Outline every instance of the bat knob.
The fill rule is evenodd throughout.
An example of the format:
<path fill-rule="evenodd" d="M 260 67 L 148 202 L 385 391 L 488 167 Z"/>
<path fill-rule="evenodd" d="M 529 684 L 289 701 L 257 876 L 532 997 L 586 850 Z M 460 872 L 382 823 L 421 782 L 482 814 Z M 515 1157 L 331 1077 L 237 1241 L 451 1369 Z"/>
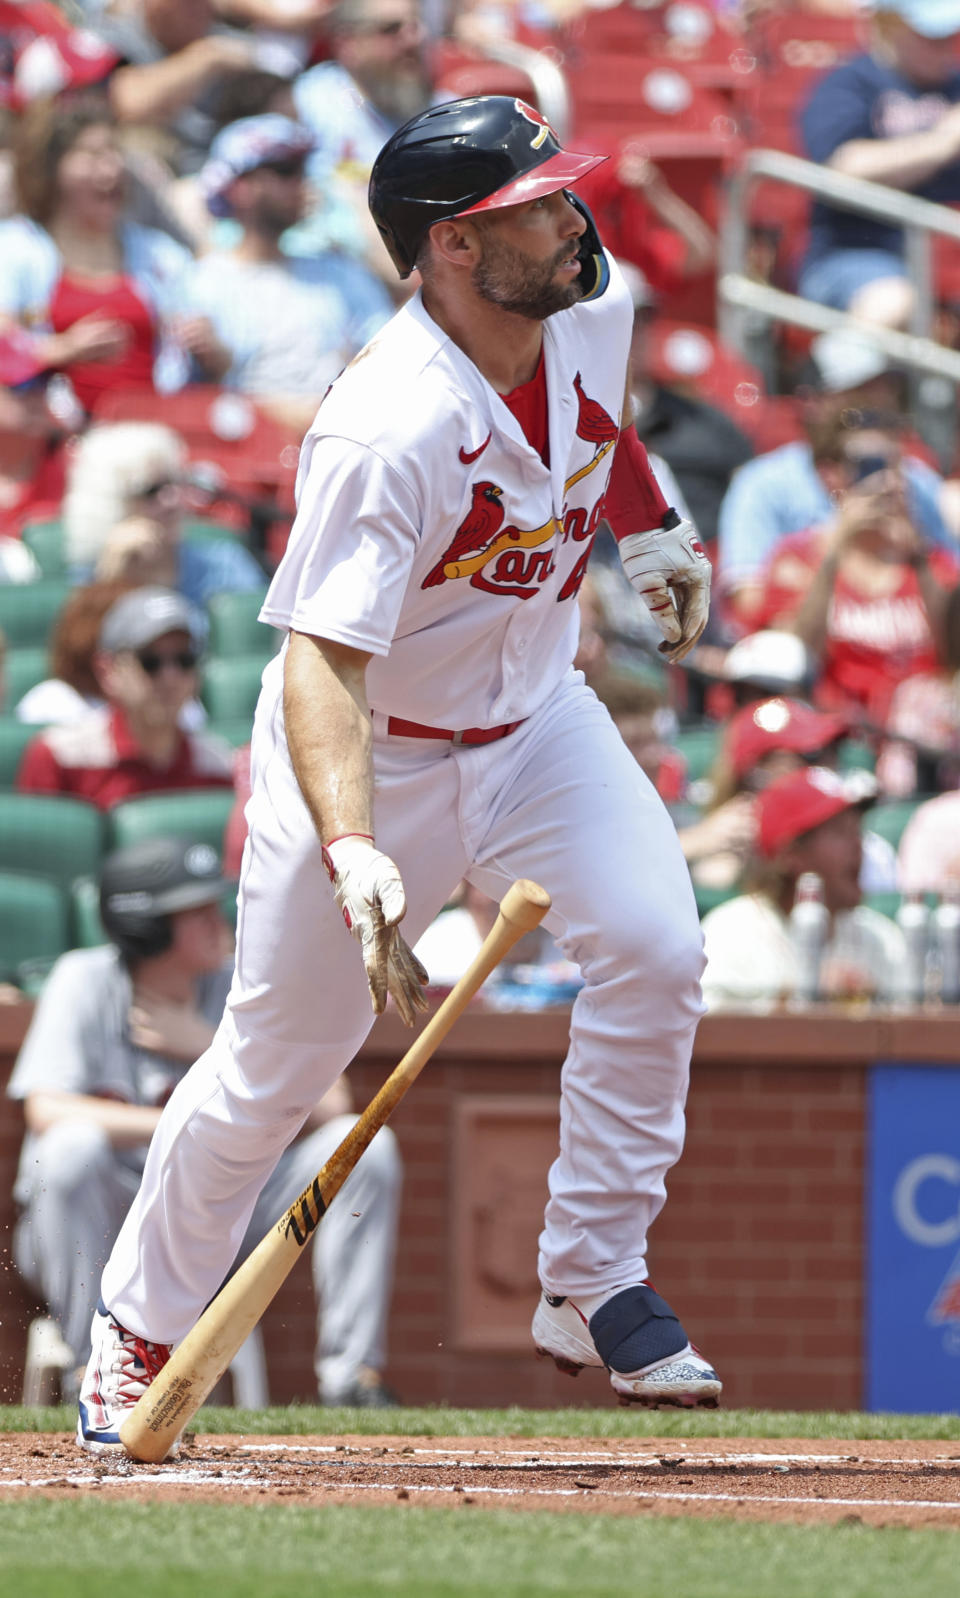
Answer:
<path fill-rule="evenodd" d="M 513 926 L 527 932 L 538 926 L 551 906 L 551 897 L 542 887 L 528 879 L 519 879 L 508 890 L 499 906 L 501 916 Z"/>

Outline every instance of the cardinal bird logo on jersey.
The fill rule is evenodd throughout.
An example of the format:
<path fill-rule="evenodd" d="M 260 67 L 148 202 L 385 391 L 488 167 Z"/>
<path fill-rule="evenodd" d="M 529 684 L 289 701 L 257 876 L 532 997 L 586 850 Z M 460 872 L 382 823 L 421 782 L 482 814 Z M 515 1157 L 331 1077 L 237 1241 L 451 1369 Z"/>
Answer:
<path fill-rule="evenodd" d="M 601 404 L 586 394 L 582 386 L 581 375 L 578 370 L 573 382 L 578 404 L 578 417 L 576 432 L 578 436 L 588 442 L 600 445 L 609 444 L 616 441 L 619 431 L 618 425 Z"/>
<path fill-rule="evenodd" d="M 439 562 L 431 570 L 421 585 L 424 589 L 438 585 L 460 572 L 451 568 L 464 557 L 486 552 L 495 539 L 504 521 L 505 511 L 501 502 L 503 489 L 488 480 L 473 484 L 471 506 Z"/>

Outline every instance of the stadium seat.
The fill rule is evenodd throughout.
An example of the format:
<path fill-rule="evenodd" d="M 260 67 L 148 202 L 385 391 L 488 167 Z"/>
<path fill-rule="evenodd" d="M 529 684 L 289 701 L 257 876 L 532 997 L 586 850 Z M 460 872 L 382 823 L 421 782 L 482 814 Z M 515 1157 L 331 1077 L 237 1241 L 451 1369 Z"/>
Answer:
<path fill-rule="evenodd" d="M 725 412 L 752 437 L 760 424 L 766 401 L 766 392 L 762 374 L 734 350 L 722 343 L 712 329 L 656 318 L 648 329 L 647 358 L 652 379 L 668 387 L 687 388 Z"/>
<path fill-rule="evenodd" d="M 890 919 L 895 919 L 901 900 L 900 894 L 895 891 L 877 891 L 864 895 L 863 903 L 874 910 Z"/>
<path fill-rule="evenodd" d="M 0 789 L 9 789 L 13 787 L 21 756 L 26 745 L 40 730 L 37 726 L 21 722 L 11 715 L 0 715 Z"/>
<path fill-rule="evenodd" d="M 658 162 L 671 157 L 712 155 L 720 165 L 738 155 L 743 147 L 731 103 L 718 93 L 695 84 L 687 73 L 667 62 L 638 60 L 621 54 L 590 54 L 584 57 L 571 81 L 575 130 L 578 137 L 600 136 L 631 137 L 641 142 L 645 153 Z"/>
<path fill-rule="evenodd" d="M 218 736 L 235 749 L 243 746 L 249 743 L 252 735 L 252 717 L 234 717 L 221 720 L 208 720 L 205 730 L 212 735 Z"/>
<path fill-rule="evenodd" d="M 8 646 L 41 646 L 46 643 L 55 621 L 70 591 L 70 584 L 63 578 L 48 577 L 29 583 L 0 585 L 0 627 L 7 640 Z"/>
<path fill-rule="evenodd" d="M 0 870 L 0 979 L 33 986 L 42 971 L 70 946 L 66 894 L 59 885 L 43 878 L 16 871 Z"/>
<path fill-rule="evenodd" d="M 248 520 L 265 529 L 266 546 L 277 559 L 282 554 L 294 511 L 294 488 L 299 455 L 300 435 L 269 417 L 243 394 L 201 383 L 164 396 L 146 388 L 108 388 L 94 407 L 96 422 L 139 421 L 158 422 L 175 428 L 186 444 L 191 465 L 208 473 L 214 486 L 210 494 L 209 517 L 234 524 Z M 216 484 L 223 484 L 219 496 Z"/>
<path fill-rule="evenodd" d="M 918 799 L 884 801 L 872 806 L 866 813 L 864 824 L 867 829 L 878 834 L 889 842 L 894 849 L 898 848 L 900 840 L 908 822 L 920 803 Z"/>
<path fill-rule="evenodd" d="M 431 59 L 435 91 L 438 99 L 455 99 L 490 94 L 507 95 L 521 98 L 531 105 L 537 105 L 533 81 L 521 67 L 494 60 L 451 39 L 438 39 L 432 47 Z"/>
<path fill-rule="evenodd" d="M 742 890 L 737 886 L 724 888 L 694 884 L 695 898 L 699 917 L 702 919 L 708 912 L 736 896 Z"/>
<path fill-rule="evenodd" d="M 722 743 L 723 729 L 721 723 L 712 722 L 697 726 L 681 727 L 672 737 L 672 745 L 683 757 L 687 763 L 688 782 L 698 781 L 708 775 Z"/>
<path fill-rule="evenodd" d="M 85 801 L 57 795 L 0 792 L 0 869 L 30 872 L 54 881 L 66 892 L 77 876 L 97 875 L 102 854 L 103 828 L 101 812 Z"/>
<path fill-rule="evenodd" d="M 208 650 L 210 655 L 220 658 L 233 658 L 245 656 L 258 656 L 265 660 L 274 654 L 282 642 L 284 634 L 279 630 L 262 623 L 257 619 L 266 589 L 254 592 L 220 593 L 212 596 L 207 605 L 209 624 Z"/>
<path fill-rule="evenodd" d="M 62 578 L 67 570 L 65 553 L 63 523 L 59 518 L 27 523 L 21 533 L 23 543 L 29 548 L 37 562 L 44 578 Z"/>
<path fill-rule="evenodd" d="M 247 717 L 251 724 L 260 690 L 261 678 L 265 663 L 262 655 L 246 656 L 225 659 L 214 657 L 207 660 L 204 667 L 201 696 L 211 718 L 217 720 Z"/>
<path fill-rule="evenodd" d="M 123 847 L 151 838 L 171 836 L 209 844 L 221 855 L 224 829 L 234 802 L 233 789 L 207 788 L 148 795 L 125 801 L 113 807 L 106 815 L 108 849 Z"/>
<path fill-rule="evenodd" d="M 48 653 L 45 647 L 14 648 L 8 653 L 4 671 L 6 690 L 5 708 L 8 713 L 13 711 L 26 692 L 38 683 L 45 680 L 50 674 Z"/>
<path fill-rule="evenodd" d="M 71 946 L 87 948 L 99 946 L 109 941 L 100 917 L 99 902 L 99 888 L 97 880 L 92 877 L 81 877 L 72 882 L 70 893 Z"/>

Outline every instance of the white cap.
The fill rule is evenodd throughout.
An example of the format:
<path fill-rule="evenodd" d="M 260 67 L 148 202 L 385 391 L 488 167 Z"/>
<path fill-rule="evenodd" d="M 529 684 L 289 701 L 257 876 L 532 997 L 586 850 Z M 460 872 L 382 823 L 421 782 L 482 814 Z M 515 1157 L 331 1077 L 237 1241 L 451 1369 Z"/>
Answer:
<path fill-rule="evenodd" d="M 875 342 L 868 335 L 845 329 L 838 329 L 820 335 L 811 345 L 811 355 L 814 361 L 822 388 L 829 392 L 841 392 L 855 389 L 888 371 L 891 363 Z"/>
<path fill-rule="evenodd" d="M 753 683 L 770 692 L 786 692 L 807 686 L 814 676 L 811 656 L 803 642 L 793 634 L 768 628 L 749 635 L 732 646 L 725 657 L 723 674 L 727 681 Z"/>

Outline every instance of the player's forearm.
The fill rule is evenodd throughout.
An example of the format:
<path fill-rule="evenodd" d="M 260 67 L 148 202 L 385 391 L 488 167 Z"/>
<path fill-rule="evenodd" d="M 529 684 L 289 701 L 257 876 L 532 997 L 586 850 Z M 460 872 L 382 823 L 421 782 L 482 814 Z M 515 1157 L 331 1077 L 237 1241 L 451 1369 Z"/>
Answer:
<path fill-rule="evenodd" d="M 372 727 L 364 682 L 368 654 L 328 641 L 292 631 L 287 651 L 284 679 L 284 713 L 287 739 L 295 775 L 323 843 L 351 834 L 373 835 Z"/>
<path fill-rule="evenodd" d="M 102 1128 L 114 1148 L 136 1147 L 149 1141 L 160 1118 L 160 1110 L 157 1106 L 135 1105 L 94 1096 L 59 1092 L 30 1094 L 24 1104 L 25 1123 L 32 1133 L 41 1134 L 60 1122 L 71 1119 L 92 1122 Z"/>

